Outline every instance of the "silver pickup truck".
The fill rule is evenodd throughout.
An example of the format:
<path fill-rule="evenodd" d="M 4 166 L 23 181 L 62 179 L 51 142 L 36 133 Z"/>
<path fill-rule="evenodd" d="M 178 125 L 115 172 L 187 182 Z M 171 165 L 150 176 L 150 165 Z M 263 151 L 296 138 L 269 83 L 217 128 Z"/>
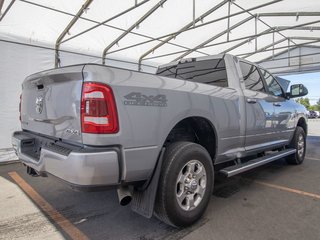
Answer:
<path fill-rule="evenodd" d="M 308 90 L 301 84 L 292 85 L 289 93 L 285 92 L 274 77 L 266 70 L 250 62 L 226 54 L 201 58 L 187 59 L 159 67 L 156 74 L 151 74 L 101 65 L 85 64 L 55 69 L 33 74 L 23 81 L 20 108 L 21 131 L 13 133 L 12 142 L 17 155 L 31 176 L 43 176 L 52 175 L 77 188 L 88 190 L 109 187 L 117 188 L 120 204 L 125 205 L 131 201 L 131 209 L 147 217 L 156 216 L 163 221 L 173 226 L 182 227 L 190 225 L 199 219 L 206 209 L 213 190 L 215 174 L 222 174 L 229 177 L 284 157 L 289 164 L 301 164 L 305 157 L 307 128 L 306 109 L 289 98 L 307 95 Z"/>

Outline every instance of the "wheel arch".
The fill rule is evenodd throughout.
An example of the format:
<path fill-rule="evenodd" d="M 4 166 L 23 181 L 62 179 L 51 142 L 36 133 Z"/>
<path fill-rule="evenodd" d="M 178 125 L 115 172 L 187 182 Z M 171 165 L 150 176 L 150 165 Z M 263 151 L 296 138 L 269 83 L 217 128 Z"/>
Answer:
<path fill-rule="evenodd" d="M 300 117 L 297 123 L 297 127 L 298 126 L 302 127 L 305 132 L 306 136 L 308 132 L 307 122 L 305 118 L 304 117 Z"/>
<path fill-rule="evenodd" d="M 204 147 L 211 156 L 213 163 L 216 157 L 218 144 L 217 132 L 215 127 L 210 120 L 204 117 L 200 116 L 190 116 L 181 120 L 174 125 L 166 136 L 162 146 L 164 147 L 171 143 L 178 141 L 189 141 L 197 143 Z"/>

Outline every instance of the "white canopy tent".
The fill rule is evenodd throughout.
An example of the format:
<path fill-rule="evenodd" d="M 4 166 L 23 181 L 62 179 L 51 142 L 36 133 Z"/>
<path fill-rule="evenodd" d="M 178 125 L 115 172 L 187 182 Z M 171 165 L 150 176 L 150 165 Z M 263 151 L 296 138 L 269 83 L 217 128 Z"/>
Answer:
<path fill-rule="evenodd" d="M 303 1 L 289 0 L 135 0 L 74 0 L 70 1 L 60 0 L 51 1 L 39 0 L 0 0 L 0 64 L 1 68 L 0 81 L 1 123 L 0 148 L 10 147 L 10 133 L 18 128 L 18 104 L 21 83 L 26 76 L 37 71 L 73 64 L 92 62 L 122 67 L 141 71 L 154 72 L 158 65 L 185 58 L 203 56 L 227 52 L 261 64 L 269 68 L 274 72 L 309 71 L 316 71 L 320 69 L 319 55 L 320 39 L 320 0 L 307 0 Z M 281 69 L 279 64 L 284 64 L 285 68 Z M 277 57 L 284 61 L 274 61 Z"/>

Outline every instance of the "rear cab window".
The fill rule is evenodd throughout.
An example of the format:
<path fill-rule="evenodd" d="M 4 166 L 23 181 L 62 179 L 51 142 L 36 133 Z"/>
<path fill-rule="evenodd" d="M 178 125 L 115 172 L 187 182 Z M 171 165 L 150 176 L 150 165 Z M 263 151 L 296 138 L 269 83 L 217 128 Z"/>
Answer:
<path fill-rule="evenodd" d="M 194 82 L 207 84 L 220 87 L 228 87 L 228 81 L 226 68 L 224 58 L 220 58 L 218 59 L 214 59 L 195 61 L 190 61 L 164 67 L 158 69 L 157 74 L 158 75 L 189 81 Z"/>

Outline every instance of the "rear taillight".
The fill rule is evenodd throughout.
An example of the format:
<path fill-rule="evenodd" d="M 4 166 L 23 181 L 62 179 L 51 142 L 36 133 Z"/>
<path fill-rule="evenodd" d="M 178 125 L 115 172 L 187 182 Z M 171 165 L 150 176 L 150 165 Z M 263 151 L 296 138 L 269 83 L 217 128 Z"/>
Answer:
<path fill-rule="evenodd" d="M 22 98 L 22 94 L 20 94 L 20 98 L 19 107 L 19 119 L 21 123 L 21 110 Z"/>
<path fill-rule="evenodd" d="M 82 95 L 81 110 L 81 114 L 82 132 L 85 133 L 105 134 L 118 133 L 119 129 L 118 119 L 116 105 L 112 89 L 107 85 L 99 83 L 88 82 L 83 84 Z"/>

